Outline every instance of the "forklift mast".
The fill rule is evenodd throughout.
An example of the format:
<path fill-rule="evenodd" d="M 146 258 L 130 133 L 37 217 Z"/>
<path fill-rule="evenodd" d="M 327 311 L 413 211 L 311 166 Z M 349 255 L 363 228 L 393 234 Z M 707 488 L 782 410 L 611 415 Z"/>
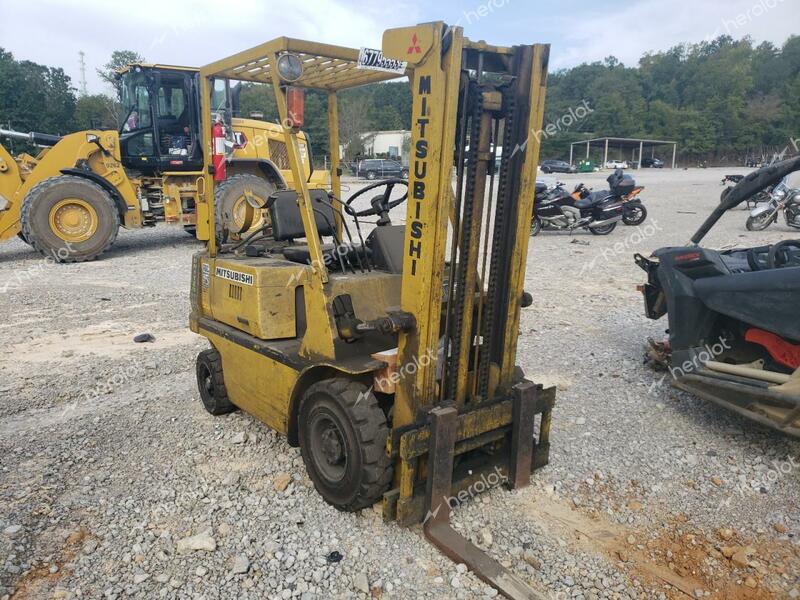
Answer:
<path fill-rule="evenodd" d="M 456 532 L 449 524 L 450 494 L 454 486 L 463 490 L 473 472 L 493 464 L 503 471 L 511 488 L 527 486 L 532 470 L 548 461 L 550 424 L 554 393 L 524 379 L 515 363 L 521 305 L 526 304 L 524 286 L 540 139 L 536 134 L 542 127 L 549 46 L 539 45 L 499 48 L 464 38 L 461 29 L 440 25 L 391 30 L 384 33 L 383 52 L 390 58 L 407 60 L 411 68 L 412 112 L 408 201 L 405 234 L 401 311 L 414 315 L 417 328 L 399 333 L 399 365 L 419 364 L 414 373 L 404 373 L 395 393 L 392 443 L 399 445 L 395 479 L 400 483 L 395 513 L 400 523 L 416 520 L 413 481 L 418 468 L 427 470 L 424 530 L 431 542 L 454 561 L 464 563 L 509 598 L 535 598 L 539 595 Z M 406 450 L 415 437 L 401 432 L 427 420 L 428 449 L 425 462 Z M 534 443 L 534 418 L 540 414 L 538 443 Z M 511 442 L 493 455 L 491 439 L 502 447 L 501 439 Z M 488 445 L 472 456 L 468 448 L 480 446 L 479 440 Z M 498 148 L 502 148 L 499 168 L 495 168 Z M 424 356 L 437 356 L 438 361 L 419 361 Z"/>
<path fill-rule="evenodd" d="M 416 356 L 437 356 L 443 341 L 442 385 L 436 386 L 437 361 L 427 361 L 412 375 L 402 378 L 395 402 L 395 426 L 415 422 L 419 410 L 434 404 L 447 404 L 462 408 L 508 394 L 515 381 L 515 361 L 539 148 L 538 131 L 542 125 L 549 46 L 540 45 L 500 48 L 464 39 L 461 29 L 441 25 L 388 30 L 382 45 L 388 57 L 407 61 L 412 68 L 410 80 L 412 95 L 411 153 L 401 309 L 416 316 L 417 329 L 400 333 L 398 364 L 410 364 Z M 494 168 L 498 148 L 503 148 L 498 169 Z M 453 163 L 456 171 L 455 192 L 453 188 Z"/>

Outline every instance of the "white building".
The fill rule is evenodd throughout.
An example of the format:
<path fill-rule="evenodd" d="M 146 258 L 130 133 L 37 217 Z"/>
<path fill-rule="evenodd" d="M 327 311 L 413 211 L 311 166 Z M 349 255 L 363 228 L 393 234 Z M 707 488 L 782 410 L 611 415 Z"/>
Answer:
<path fill-rule="evenodd" d="M 404 130 L 393 130 L 391 131 L 381 131 L 367 132 L 362 134 L 362 138 L 366 155 L 373 156 L 384 155 L 398 159 L 403 162 L 407 162 L 408 146 L 410 142 L 410 131 Z"/>

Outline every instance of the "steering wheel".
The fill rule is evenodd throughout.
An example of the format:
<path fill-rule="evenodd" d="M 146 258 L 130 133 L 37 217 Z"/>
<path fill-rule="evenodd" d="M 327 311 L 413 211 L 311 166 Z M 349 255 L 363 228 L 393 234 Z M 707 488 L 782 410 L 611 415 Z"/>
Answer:
<path fill-rule="evenodd" d="M 352 195 L 345 203 L 348 213 L 357 217 L 363 217 L 375 215 L 379 215 L 383 216 L 391 210 L 406 200 L 408 196 L 408 183 L 405 179 L 394 178 L 374 183 L 369 185 Z M 351 204 L 358 198 L 364 194 L 380 187 L 387 187 L 382 196 L 376 195 L 371 201 L 371 208 L 356 212 L 351 208 Z M 399 184 L 406 186 L 406 192 L 399 198 L 395 200 L 390 200 L 391 195 L 394 187 Z"/>
<path fill-rule="evenodd" d="M 784 240 L 772 246 L 769 252 L 768 262 L 771 269 L 787 266 L 789 259 L 789 254 L 784 250 L 793 247 L 800 250 L 800 240 Z"/>
<path fill-rule="evenodd" d="M 769 263 L 769 252 L 771 248 L 770 246 L 762 246 L 755 248 L 748 248 L 746 255 L 747 261 L 752 271 L 761 271 L 770 268 Z"/>

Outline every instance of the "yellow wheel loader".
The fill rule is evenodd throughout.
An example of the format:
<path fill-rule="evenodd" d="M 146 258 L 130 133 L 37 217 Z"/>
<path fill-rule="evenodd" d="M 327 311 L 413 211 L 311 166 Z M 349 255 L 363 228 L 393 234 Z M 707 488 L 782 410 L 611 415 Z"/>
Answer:
<path fill-rule="evenodd" d="M 120 131 L 83 131 L 61 137 L 38 133 L 23 133 L 0 129 L 0 137 L 17 138 L 43 148 L 35 157 L 25 153 L 14 158 L 0 145 L 0 241 L 17 235 L 42 253 L 64 263 L 95 259 L 113 244 L 120 226 L 130 229 L 153 226 L 160 222 L 175 223 L 194 235 L 198 209 L 203 210 L 204 181 L 202 167 L 206 158 L 202 143 L 197 69 L 159 65 L 132 65 L 120 72 L 124 118 Z M 213 103 L 216 118 L 224 122 L 227 178 L 216 187 L 218 236 L 235 238 L 252 227 L 262 226 L 261 212 L 256 210 L 274 191 L 293 187 L 281 126 L 238 116 L 238 93 L 241 88 L 220 80 L 209 101 Z M 302 175 L 312 187 L 328 184 L 328 173 L 312 171 L 308 140 L 301 134 Z"/>
<path fill-rule="evenodd" d="M 270 223 L 232 244 L 208 235 L 207 250 L 193 256 L 190 327 L 212 344 L 199 355 L 196 365 L 200 399 L 214 416 L 241 408 L 288 437 L 289 444 L 299 446 L 310 479 L 324 500 L 342 511 L 354 511 L 381 502 L 384 518 L 408 525 L 424 522 L 424 533 L 439 549 L 511 598 L 545 597 L 453 530 L 448 521 L 451 507 L 492 485 L 527 486 L 533 470 L 547 464 L 555 390 L 530 382 L 515 363 L 521 309 L 533 301 L 524 286 L 539 147 L 549 45 L 493 46 L 465 38 L 462 29 L 438 22 L 385 31 L 381 49 L 355 49 L 282 38 L 200 68 L 201 99 L 209 99 L 218 79 L 270 83 L 275 90 L 294 187 L 275 192 L 264 205 Z M 348 88 L 407 76 L 413 97 L 409 178 L 375 182 L 345 200 L 339 182 L 337 92 Z M 304 88 L 327 92 L 332 166 L 330 191 L 309 188 L 302 174 L 300 120 L 291 103 Z M 213 232 L 216 211 L 208 210 L 197 231 Z M 202 107 L 203 132 L 208 132 L 214 109 L 205 101 Z M 214 189 L 213 166 L 205 162 L 206 189 Z M 398 210 L 404 210 L 405 221 L 396 223 Z"/>

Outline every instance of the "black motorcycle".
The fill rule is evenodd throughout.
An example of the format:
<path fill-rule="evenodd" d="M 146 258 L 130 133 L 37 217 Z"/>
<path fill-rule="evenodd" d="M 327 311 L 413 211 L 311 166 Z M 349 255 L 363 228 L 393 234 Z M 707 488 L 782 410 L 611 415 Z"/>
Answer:
<path fill-rule="evenodd" d="M 642 201 L 638 196 L 644 190 L 644 186 L 637 186 L 634 178 L 629 175 L 624 174 L 623 169 L 618 169 L 607 178 L 609 185 L 609 194 L 618 197 L 623 204 L 624 211 L 622 220 L 625 225 L 634 226 L 639 225 L 645 221 L 647 216 L 647 211 Z"/>
<path fill-rule="evenodd" d="M 623 202 L 618 196 L 610 195 L 608 191 L 590 192 L 583 184 L 579 184 L 571 194 L 559 183 L 551 188 L 542 182 L 537 182 L 534 209 L 531 225 L 531 235 L 536 237 L 543 229 L 572 231 L 580 228 L 588 230 L 595 235 L 608 235 L 614 230 L 624 214 Z"/>

